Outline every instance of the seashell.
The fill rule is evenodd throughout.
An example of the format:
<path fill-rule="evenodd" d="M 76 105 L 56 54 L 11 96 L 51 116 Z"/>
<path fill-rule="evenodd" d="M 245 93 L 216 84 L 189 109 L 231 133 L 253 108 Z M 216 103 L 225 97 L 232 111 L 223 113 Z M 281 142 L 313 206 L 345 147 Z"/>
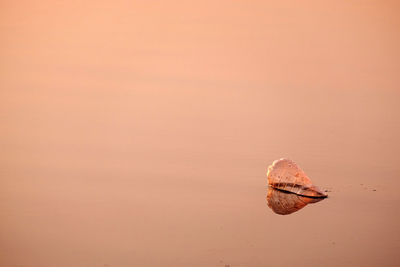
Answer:
<path fill-rule="evenodd" d="M 307 205 L 311 203 L 315 203 L 325 199 L 320 197 L 316 198 L 306 197 L 292 193 L 285 192 L 268 186 L 267 202 L 268 206 L 276 213 L 281 215 L 285 215 L 290 214 L 299 210 L 303 208 Z"/>
<path fill-rule="evenodd" d="M 283 159 L 275 160 L 268 168 L 267 174 L 268 180 L 268 185 L 276 189 L 296 194 L 302 196 L 318 198 L 323 198 L 328 197 L 320 189 L 312 184 L 311 180 L 305 173 L 296 163 L 291 160 L 282 158 Z"/>

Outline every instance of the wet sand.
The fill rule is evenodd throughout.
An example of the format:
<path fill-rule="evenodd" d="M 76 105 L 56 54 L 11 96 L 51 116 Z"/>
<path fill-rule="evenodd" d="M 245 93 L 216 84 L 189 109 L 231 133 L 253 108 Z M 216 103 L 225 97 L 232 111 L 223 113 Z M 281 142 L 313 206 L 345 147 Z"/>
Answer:
<path fill-rule="evenodd" d="M 0 20 L 0 227 L 0 266 L 68 266 L 397 266 L 400 261 L 399 167 L 400 135 L 399 17 L 399 5 L 390 1 L 296 1 L 256 2 L 204 1 L 197 3 L 166 1 L 152 3 L 121 1 L 101 1 L 80 3 L 8 1 L 1 3 Z M 299 164 L 316 185 L 330 191 L 328 198 L 285 216 L 276 214 L 266 205 L 267 187 L 266 167 L 280 157 L 291 158 Z"/>

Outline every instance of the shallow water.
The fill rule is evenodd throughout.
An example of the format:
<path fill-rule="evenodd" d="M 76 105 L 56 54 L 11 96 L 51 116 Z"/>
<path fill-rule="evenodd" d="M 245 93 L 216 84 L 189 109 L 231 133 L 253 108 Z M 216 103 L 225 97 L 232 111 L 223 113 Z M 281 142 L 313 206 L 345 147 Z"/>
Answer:
<path fill-rule="evenodd" d="M 291 2 L 256 2 L 204 1 L 198 4 L 167 1 L 155 3 L 112 1 L 78 3 L 7 1 L 1 7 L 0 78 L 0 266 L 352 266 L 396 266 L 400 263 L 399 174 L 400 126 L 399 33 L 398 5 L 388 1 L 351 2 L 334 0 L 330 4 L 307 1 Z M 277 215 L 267 206 L 266 167 L 280 157 L 290 158 L 298 163 L 317 186 L 328 190 L 329 198 L 286 216 Z"/>

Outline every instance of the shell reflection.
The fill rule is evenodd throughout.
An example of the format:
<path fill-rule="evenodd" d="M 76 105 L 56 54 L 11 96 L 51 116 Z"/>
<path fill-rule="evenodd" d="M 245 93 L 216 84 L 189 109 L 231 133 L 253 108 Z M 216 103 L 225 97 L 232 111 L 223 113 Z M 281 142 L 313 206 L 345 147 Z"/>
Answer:
<path fill-rule="evenodd" d="M 269 207 L 276 213 L 281 215 L 285 215 L 290 214 L 299 210 L 303 208 L 308 204 L 315 203 L 325 199 L 320 197 L 309 197 L 303 196 L 273 188 L 269 186 L 268 188 L 267 201 Z"/>

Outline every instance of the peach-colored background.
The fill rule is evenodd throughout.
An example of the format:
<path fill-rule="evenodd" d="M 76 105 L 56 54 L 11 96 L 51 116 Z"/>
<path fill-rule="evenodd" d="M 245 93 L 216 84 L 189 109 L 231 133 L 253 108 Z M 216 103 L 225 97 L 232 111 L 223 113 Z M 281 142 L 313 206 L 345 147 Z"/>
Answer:
<path fill-rule="evenodd" d="M 0 266 L 226 266 L 395 266 L 400 261 L 399 204 L 400 68 L 400 7 L 398 1 L 114 1 L 1 1 L 0 7 Z M 288 216 L 275 215 L 267 206 L 265 167 L 279 157 L 288 157 L 296 161 L 318 186 L 332 190 L 329 198 Z"/>

